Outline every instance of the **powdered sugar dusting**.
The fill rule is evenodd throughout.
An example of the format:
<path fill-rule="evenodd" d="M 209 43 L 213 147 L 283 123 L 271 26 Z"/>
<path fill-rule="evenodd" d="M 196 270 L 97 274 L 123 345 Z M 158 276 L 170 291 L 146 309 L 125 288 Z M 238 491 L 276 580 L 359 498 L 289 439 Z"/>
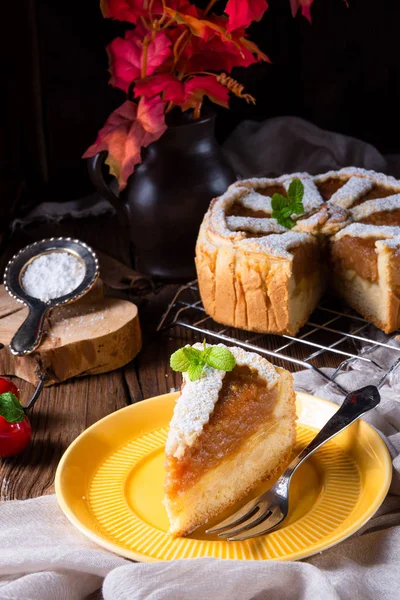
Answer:
<path fill-rule="evenodd" d="M 376 242 L 376 246 L 378 249 L 378 251 L 385 248 L 389 248 L 394 249 L 398 252 L 400 251 L 400 234 L 391 239 L 379 240 Z"/>
<path fill-rule="evenodd" d="M 226 220 L 228 228 L 232 231 L 246 231 L 256 233 L 261 233 L 265 234 L 272 233 L 278 233 L 287 231 L 287 229 L 278 223 L 276 219 L 248 217 L 228 216 Z"/>
<path fill-rule="evenodd" d="M 86 269 L 83 263 L 68 252 L 52 252 L 43 254 L 34 260 L 28 266 L 22 276 L 22 285 L 27 294 L 35 298 L 39 298 L 43 301 L 47 301 L 67 295 L 76 289 L 84 279 Z"/>
<path fill-rule="evenodd" d="M 263 195 L 252 189 L 245 194 L 240 198 L 240 202 L 243 207 L 256 211 L 263 211 L 267 214 L 272 214 L 271 197 Z"/>
<path fill-rule="evenodd" d="M 374 184 L 378 184 L 388 188 L 388 189 L 392 188 L 395 192 L 400 191 L 400 181 L 391 176 L 386 175 L 382 173 L 378 173 L 374 171 L 356 167 L 346 167 L 336 171 L 330 171 L 321 175 L 317 175 L 314 179 L 314 181 L 320 183 L 332 178 L 345 180 L 357 175 L 358 177 L 371 180 Z"/>
<path fill-rule="evenodd" d="M 206 366 L 203 371 L 202 376 L 197 381 L 191 382 L 186 373 L 183 374 L 184 386 L 175 406 L 166 444 L 166 453 L 179 459 L 183 456 L 187 447 L 191 447 L 200 435 L 204 426 L 209 420 L 219 396 L 226 372 Z M 261 378 L 265 380 L 270 390 L 277 383 L 279 376 L 275 368 L 265 358 L 237 347 L 230 347 L 229 349 L 235 357 L 238 366 L 246 365 L 256 370 Z M 203 348 L 203 344 L 196 344 L 192 347 L 199 349 Z M 218 344 L 222 347 L 226 345 Z"/>
<path fill-rule="evenodd" d="M 358 199 L 372 189 L 374 182 L 370 180 L 361 177 L 353 176 L 340 188 L 333 194 L 329 202 L 337 205 L 343 208 L 350 208 L 354 203 Z"/>
<path fill-rule="evenodd" d="M 354 220 L 358 220 L 369 217 L 371 215 L 376 213 L 395 210 L 400 208 L 400 194 L 397 194 L 383 198 L 375 199 L 367 201 L 357 206 L 350 210 L 350 212 Z"/>
<path fill-rule="evenodd" d="M 241 240 L 238 244 L 238 246 L 243 247 L 247 250 L 252 251 L 260 251 L 281 258 L 292 259 L 293 257 L 289 250 L 297 247 L 306 242 L 316 243 L 316 238 L 311 234 L 294 231 L 292 230 L 282 234 L 272 234 L 268 236 L 256 239 L 250 239 L 252 238 Z"/>
<path fill-rule="evenodd" d="M 334 240 L 338 240 L 345 236 L 382 239 L 393 238 L 399 234 L 399 227 L 393 226 L 381 226 L 369 224 L 353 223 L 340 231 L 334 236 Z"/>

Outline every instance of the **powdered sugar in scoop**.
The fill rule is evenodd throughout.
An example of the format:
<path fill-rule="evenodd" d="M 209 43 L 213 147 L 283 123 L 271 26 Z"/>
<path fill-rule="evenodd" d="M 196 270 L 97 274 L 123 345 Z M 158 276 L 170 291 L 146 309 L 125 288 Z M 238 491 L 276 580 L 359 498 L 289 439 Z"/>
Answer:
<path fill-rule="evenodd" d="M 84 265 L 76 258 L 68 252 L 52 252 L 42 255 L 35 259 L 26 269 L 22 277 L 22 286 L 27 294 L 43 301 L 47 301 L 58 298 L 70 293 L 76 289 L 84 279 L 86 269 Z"/>

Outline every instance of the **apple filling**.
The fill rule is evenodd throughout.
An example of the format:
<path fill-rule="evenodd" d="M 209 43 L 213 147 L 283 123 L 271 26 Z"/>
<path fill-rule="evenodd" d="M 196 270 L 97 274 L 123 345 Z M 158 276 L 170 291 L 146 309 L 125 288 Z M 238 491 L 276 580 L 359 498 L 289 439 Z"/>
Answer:
<path fill-rule="evenodd" d="M 195 483 L 203 473 L 217 466 L 221 461 L 237 451 L 246 439 L 271 417 L 271 428 L 275 422 L 273 414 L 278 397 L 279 384 L 268 390 L 266 380 L 259 377 L 258 372 L 246 366 L 236 366 L 233 371 L 225 375 L 219 397 L 209 421 L 204 427 L 201 435 L 193 446 L 187 448 L 182 458 L 178 459 L 173 456 L 167 456 L 166 463 L 167 478 L 164 491 L 168 494 L 179 494 Z"/>
<path fill-rule="evenodd" d="M 351 270 L 364 279 L 374 282 L 378 281 L 377 256 L 375 249 L 376 238 L 366 238 L 346 236 L 334 242 L 332 246 L 332 257 L 334 268 L 339 271 L 346 270 Z"/>
<path fill-rule="evenodd" d="M 380 225 L 389 226 L 400 226 L 400 209 L 396 209 L 394 210 L 377 212 L 357 221 L 364 224 Z"/>

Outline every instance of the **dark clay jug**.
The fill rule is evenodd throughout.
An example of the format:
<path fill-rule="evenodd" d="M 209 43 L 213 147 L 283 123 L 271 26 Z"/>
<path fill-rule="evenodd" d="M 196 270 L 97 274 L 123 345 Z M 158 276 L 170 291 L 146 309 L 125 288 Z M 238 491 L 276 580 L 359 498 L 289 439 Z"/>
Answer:
<path fill-rule="evenodd" d="M 223 193 L 236 178 L 232 169 L 225 161 L 214 137 L 215 115 L 206 113 L 200 120 L 170 125 L 161 138 L 149 146 L 143 153 L 143 162 L 136 167 L 125 188 L 118 197 L 103 180 L 102 167 L 107 153 L 101 153 L 89 160 L 89 170 L 91 178 L 101 195 L 105 197 L 117 208 L 125 211 L 130 233 L 133 263 L 139 271 L 163 280 L 176 281 L 185 281 L 195 278 L 194 252 L 196 240 L 200 225 L 211 199 Z"/>

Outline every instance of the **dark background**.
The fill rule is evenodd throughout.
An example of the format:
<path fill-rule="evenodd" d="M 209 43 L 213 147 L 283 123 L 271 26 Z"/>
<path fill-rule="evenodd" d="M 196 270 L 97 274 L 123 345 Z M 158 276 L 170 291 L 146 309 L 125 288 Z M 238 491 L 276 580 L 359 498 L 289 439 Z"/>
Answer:
<path fill-rule="evenodd" d="M 23 0 L 8 7 L 3 21 L 6 37 L 3 71 L 3 96 L 6 100 L 0 133 L 1 171 L 1 213 L 9 212 L 17 200 L 22 207 L 46 200 L 67 200 L 84 196 L 92 191 L 81 155 L 94 140 L 109 113 L 124 101 L 124 92 L 109 87 L 105 46 L 112 39 L 123 32 L 124 25 L 102 18 L 98 0 L 63 2 L 51 0 Z M 217 137 L 222 142 L 236 124 L 245 118 L 259 120 L 278 115 L 297 115 L 309 120 L 321 127 L 354 136 L 374 144 L 383 153 L 400 152 L 399 87 L 400 54 L 399 47 L 400 3 L 395 0 L 349 0 L 349 9 L 343 0 L 316 0 L 312 8 L 313 25 L 299 14 L 294 20 L 291 15 L 289 0 L 269 0 L 270 7 L 262 21 L 251 28 L 252 39 L 271 57 L 272 64 L 258 64 L 246 69 L 238 69 L 233 75 L 246 85 L 246 90 L 258 99 L 255 108 L 235 98 L 231 103 L 231 111 L 218 110 Z"/>

